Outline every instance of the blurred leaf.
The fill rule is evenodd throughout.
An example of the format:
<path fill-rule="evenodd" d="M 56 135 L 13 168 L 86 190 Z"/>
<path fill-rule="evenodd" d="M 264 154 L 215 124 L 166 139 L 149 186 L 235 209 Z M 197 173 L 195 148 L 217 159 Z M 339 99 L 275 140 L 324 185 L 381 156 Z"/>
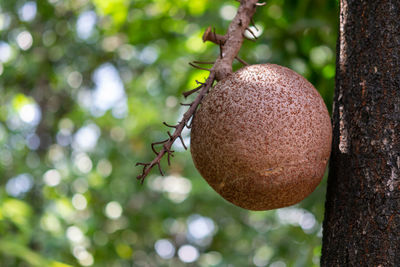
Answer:
<path fill-rule="evenodd" d="M 10 255 L 15 256 L 23 260 L 32 266 L 43 267 L 72 267 L 72 265 L 65 264 L 60 262 L 48 260 L 37 253 L 31 250 L 25 246 L 18 243 L 14 241 L 8 240 L 0 240 L 0 252 Z"/>

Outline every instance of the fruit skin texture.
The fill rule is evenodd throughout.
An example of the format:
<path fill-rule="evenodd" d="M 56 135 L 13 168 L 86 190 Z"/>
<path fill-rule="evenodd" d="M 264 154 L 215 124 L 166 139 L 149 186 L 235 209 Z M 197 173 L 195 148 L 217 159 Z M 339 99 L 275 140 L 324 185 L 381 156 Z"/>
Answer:
<path fill-rule="evenodd" d="M 315 88 L 305 78 L 288 68 L 272 64 L 263 64 L 244 67 L 218 83 L 204 99 L 193 120 L 191 136 L 191 151 L 194 164 L 203 177 L 223 198 L 240 207 L 251 210 L 268 210 L 289 206 L 301 201 L 313 191 L 322 179 L 330 155 L 332 134 L 331 120 L 323 100 Z"/>

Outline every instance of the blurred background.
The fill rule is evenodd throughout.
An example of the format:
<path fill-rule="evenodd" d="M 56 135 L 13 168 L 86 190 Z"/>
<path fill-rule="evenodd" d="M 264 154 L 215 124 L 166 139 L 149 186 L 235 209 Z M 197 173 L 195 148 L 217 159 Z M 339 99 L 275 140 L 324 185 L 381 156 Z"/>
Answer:
<path fill-rule="evenodd" d="M 208 72 L 192 69 L 187 63 L 194 60 L 213 61 L 220 52 L 214 44 L 202 43 L 201 37 L 207 26 L 214 26 L 218 34 L 224 34 L 238 7 L 238 1 L 186 0 L 56 0 L 16 1 L 0 0 L 0 266 L 252 266 L 319 266 L 326 181 L 326 177 L 314 193 L 298 205 L 273 211 L 251 212 L 234 206 L 223 199 L 210 188 L 194 168 L 189 151 L 185 151 L 178 141 L 173 148 L 176 152 L 170 168 L 162 161 L 167 176 L 161 177 L 155 168 L 142 186 L 135 178 L 142 171 L 134 163 L 153 160 L 150 143 L 167 138 L 162 121 L 172 124 L 178 121 L 185 109 L 178 104 L 185 101 L 180 93 L 195 87 L 195 80 L 204 81 Z M 270 0 L 265 7 L 259 8 L 254 18 L 258 30 L 252 29 L 260 37 L 256 42 L 246 41 L 238 55 L 251 64 L 271 62 L 289 67 L 303 75 L 316 86 L 331 111 L 335 70 L 335 46 L 337 34 L 338 2 L 325 0 Z M 190 132 L 185 130 L 184 137 L 188 145 Z"/>

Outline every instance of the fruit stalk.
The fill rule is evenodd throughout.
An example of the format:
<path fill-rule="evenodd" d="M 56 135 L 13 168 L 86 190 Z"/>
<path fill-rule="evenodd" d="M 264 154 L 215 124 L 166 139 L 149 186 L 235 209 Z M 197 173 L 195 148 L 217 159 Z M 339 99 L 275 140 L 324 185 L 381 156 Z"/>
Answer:
<path fill-rule="evenodd" d="M 244 61 L 237 57 L 238 53 L 245 38 L 244 33 L 248 28 L 257 7 L 265 5 L 265 3 L 258 3 L 258 0 L 240 0 L 240 5 L 236 14 L 233 20 L 229 25 L 227 33 L 224 35 L 215 34 L 215 30 L 211 32 L 211 26 L 206 30 L 203 36 L 203 42 L 210 41 L 220 46 L 220 55 L 216 60 L 211 69 L 209 69 L 210 73 L 205 83 L 194 90 L 184 93 L 185 97 L 195 92 L 200 92 L 193 102 L 189 105 L 189 109 L 185 112 L 180 122 L 176 125 L 166 125 L 175 129 L 173 133 L 168 132 L 169 138 L 163 141 L 152 143 L 152 149 L 157 156 L 149 163 L 137 163 L 136 166 L 143 166 L 142 173 L 136 177 L 142 183 L 153 167 L 158 166 L 161 175 L 163 175 L 160 162 L 163 156 L 167 154 L 169 165 L 170 163 L 170 157 L 173 156 L 171 148 L 176 139 L 180 139 L 185 148 L 181 134 L 184 127 L 191 128 L 187 124 L 194 115 L 203 98 L 208 92 L 213 85 L 214 81 L 219 81 L 227 77 L 232 74 L 232 64 L 235 59 L 246 65 Z M 162 145 L 162 148 L 158 153 L 154 148 L 155 145 Z M 193 67 L 198 67 L 192 64 Z"/>

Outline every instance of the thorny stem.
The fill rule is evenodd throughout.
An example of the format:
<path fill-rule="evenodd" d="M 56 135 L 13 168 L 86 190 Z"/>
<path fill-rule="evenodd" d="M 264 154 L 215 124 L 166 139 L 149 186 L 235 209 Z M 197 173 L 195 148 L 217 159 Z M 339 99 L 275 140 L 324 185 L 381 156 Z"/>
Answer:
<path fill-rule="evenodd" d="M 177 124 L 174 132 L 168 139 L 163 142 L 157 142 L 160 143 L 164 143 L 162 150 L 158 153 L 156 157 L 152 162 L 146 164 L 138 163 L 137 162 L 136 166 L 143 165 L 143 169 L 142 174 L 137 177 L 143 183 L 144 179 L 149 173 L 152 168 L 156 165 L 158 165 L 161 174 L 163 174 L 161 169 L 160 162 L 161 159 L 164 155 L 166 153 L 170 154 L 172 145 L 178 137 L 180 138 L 183 144 L 183 140 L 181 136 L 182 131 L 188 121 L 190 120 L 201 101 L 211 87 L 215 79 L 215 74 L 211 72 L 205 84 L 201 86 L 201 89 L 199 94 L 195 99 L 192 104 L 189 108 L 184 114 L 182 120 Z"/>
<path fill-rule="evenodd" d="M 258 3 L 258 0 L 240 0 L 240 5 L 236 15 L 230 24 L 227 33 L 223 35 L 216 34 L 215 30 L 210 27 L 207 28 L 203 36 L 203 42 L 210 41 L 220 46 L 220 55 L 215 62 L 203 62 L 207 64 L 213 64 L 211 69 L 204 68 L 188 63 L 193 67 L 200 69 L 209 71 L 210 73 L 205 83 L 196 82 L 201 86 L 182 94 L 186 97 L 198 91 L 199 93 L 191 104 L 183 104 L 189 107 L 180 122 L 176 125 L 170 125 L 164 122 L 164 125 L 176 130 L 172 134 L 168 132 L 169 139 L 152 143 L 151 147 L 156 156 L 150 163 L 137 163 L 136 166 L 143 166 L 142 174 L 137 177 L 142 183 L 154 166 L 157 166 L 161 175 L 164 175 L 161 166 L 160 162 L 163 156 L 167 153 L 168 164 L 170 164 L 170 157 L 173 156 L 171 148 L 174 142 L 179 138 L 186 150 L 181 133 L 185 127 L 191 127 L 187 124 L 193 117 L 199 105 L 204 97 L 213 85 L 215 81 L 219 81 L 227 77 L 232 74 L 232 64 L 235 59 L 245 65 L 249 65 L 237 56 L 244 39 L 244 33 L 248 28 L 257 7 L 265 5 L 265 3 Z M 156 145 L 162 145 L 162 148 L 158 153 L 154 147 Z M 204 63 L 196 61 L 193 63 L 202 64 Z"/>

